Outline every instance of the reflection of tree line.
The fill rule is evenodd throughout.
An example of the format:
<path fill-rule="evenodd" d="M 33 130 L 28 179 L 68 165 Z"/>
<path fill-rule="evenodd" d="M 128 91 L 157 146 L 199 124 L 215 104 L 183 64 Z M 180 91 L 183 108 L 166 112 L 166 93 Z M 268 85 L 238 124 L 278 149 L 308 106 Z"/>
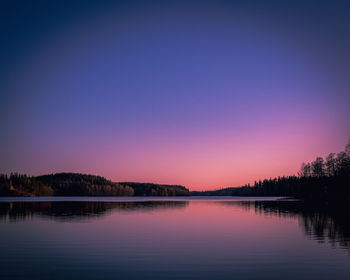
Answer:
<path fill-rule="evenodd" d="M 101 217 L 113 211 L 117 210 L 126 212 L 129 211 L 154 211 L 158 210 L 187 207 L 189 201 L 159 201 L 137 202 L 100 202 L 83 201 L 79 202 L 0 202 L 0 219 L 4 219 L 12 221 L 24 220 L 35 216 L 46 217 L 50 217 L 60 221 L 85 219 L 97 217 Z"/>
<path fill-rule="evenodd" d="M 324 242 L 328 241 L 335 246 L 336 244 L 346 248 L 350 252 L 350 225 L 349 221 L 350 215 L 350 204 L 342 204 L 313 203 L 301 201 L 291 201 L 283 200 L 281 201 L 243 201 L 235 203 L 227 203 L 227 205 L 238 205 L 247 210 L 254 209 L 257 214 L 264 215 L 271 215 L 281 217 L 293 217 L 299 219 L 300 225 L 306 235 L 311 238 L 320 242 Z"/>
<path fill-rule="evenodd" d="M 344 204 L 331 204 L 319 203 L 313 204 L 309 202 L 281 200 L 282 201 L 237 201 L 215 202 L 223 205 L 236 207 L 238 206 L 248 211 L 254 209 L 255 213 L 262 215 L 271 215 L 281 217 L 291 217 L 299 219 L 301 228 L 307 236 L 320 242 L 328 241 L 333 245 L 337 244 L 348 249 L 350 254 L 350 205 Z M 158 201 L 136 202 L 91 202 L 86 201 L 80 202 L 54 202 L 0 202 L 0 220 L 18 221 L 28 219 L 37 216 L 48 218 L 52 218 L 59 221 L 66 221 L 88 219 L 105 216 L 113 211 L 121 211 L 125 212 L 138 211 L 156 211 L 170 209 L 178 209 L 189 206 L 190 201 Z"/>

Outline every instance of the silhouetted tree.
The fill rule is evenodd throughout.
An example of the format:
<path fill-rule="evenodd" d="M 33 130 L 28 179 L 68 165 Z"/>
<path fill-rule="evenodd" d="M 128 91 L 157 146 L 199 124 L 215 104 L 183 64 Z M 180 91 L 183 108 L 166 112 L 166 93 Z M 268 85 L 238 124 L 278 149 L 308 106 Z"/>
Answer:
<path fill-rule="evenodd" d="M 324 161 L 322 157 L 317 157 L 314 162 L 313 161 L 311 165 L 312 169 L 312 172 L 313 176 L 320 177 L 325 176 L 325 170 Z"/>
<path fill-rule="evenodd" d="M 350 168 L 350 156 L 345 152 L 341 152 L 337 154 L 337 173 L 340 175 L 342 175 L 348 172 L 349 172 Z"/>
<path fill-rule="evenodd" d="M 334 176 L 336 173 L 336 164 L 337 162 L 335 157 L 335 153 L 331 153 L 327 156 L 325 166 L 326 164 L 326 170 L 327 176 Z"/>
<path fill-rule="evenodd" d="M 310 177 L 311 175 L 312 170 L 311 165 L 310 163 L 302 163 L 302 165 L 300 171 L 298 173 L 299 176 L 302 177 Z"/>
<path fill-rule="evenodd" d="M 349 158 L 350 156 L 350 138 L 345 148 L 345 151 Z"/>

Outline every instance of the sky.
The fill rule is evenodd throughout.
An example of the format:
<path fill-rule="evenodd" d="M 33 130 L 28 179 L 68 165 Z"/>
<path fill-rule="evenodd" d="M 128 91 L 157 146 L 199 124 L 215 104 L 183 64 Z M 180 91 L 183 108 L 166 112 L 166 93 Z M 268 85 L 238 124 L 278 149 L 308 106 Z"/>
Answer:
<path fill-rule="evenodd" d="M 76 172 L 100 175 L 115 181 L 149 182 L 184 185 L 195 191 L 241 185 L 265 178 L 296 174 L 302 162 L 342 150 L 350 137 L 350 3 L 346 1 L 123 1 L 15 1 L 0 1 L 0 29 L 2 41 L 0 45 L 0 173 L 18 172 L 33 175 L 61 172 Z"/>

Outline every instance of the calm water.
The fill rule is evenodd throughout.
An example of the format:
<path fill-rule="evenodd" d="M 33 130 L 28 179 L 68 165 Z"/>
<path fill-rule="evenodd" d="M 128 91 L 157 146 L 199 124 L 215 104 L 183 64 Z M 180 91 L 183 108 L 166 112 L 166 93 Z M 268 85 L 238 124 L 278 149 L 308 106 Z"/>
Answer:
<path fill-rule="evenodd" d="M 66 198 L 47 198 L 36 201 L 32 199 L 17 200 L 0 198 L 0 279 L 168 279 L 350 279 L 350 234 L 349 205 L 310 205 L 301 201 L 261 200 L 234 198 L 215 199 L 197 198 L 139 198 Z"/>

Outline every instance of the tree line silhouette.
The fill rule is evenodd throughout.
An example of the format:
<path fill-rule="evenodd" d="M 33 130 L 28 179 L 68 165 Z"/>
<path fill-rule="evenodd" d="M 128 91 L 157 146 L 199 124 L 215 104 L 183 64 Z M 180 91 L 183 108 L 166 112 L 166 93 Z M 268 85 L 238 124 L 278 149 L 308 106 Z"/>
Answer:
<path fill-rule="evenodd" d="M 290 196 L 298 198 L 318 200 L 350 200 L 350 139 L 344 150 L 337 154 L 333 153 L 329 154 L 325 159 L 318 157 L 312 162 L 308 163 L 303 163 L 297 176 L 293 176 L 281 177 L 256 181 L 251 187 L 250 183 L 240 187 L 231 187 L 213 191 L 195 192 L 191 192 L 191 195 L 222 196 L 220 195 L 233 196 Z"/>
<path fill-rule="evenodd" d="M 350 200 L 350 139 L 344 150 L 337 154 L 331 153 L 324 159 L 318 156 L 313 162 L 307 163 L 303 163 L 297 176 L 286 176 L 275 178 L 256 181 L 252 186 L 249 184 L 236 188 L 232 187 L 218 190 L 201 192 L 193 191 L 190 195 L 214 196 L 222 195 L 231 196 L 288 196 L 307 199 L 320 200 Z M 176 185 L 164 185 L 148 183 L 144 183 L 124 182 L 116 183 L 99 176 L 89 175 L 74 173 L 61 173 L 32 177 L 15 173 L 8 175 L 4 174 L 0 174 L 0 196 L 187 196 L 191 193 L 184 186 Z"/>
<path fill-rule="evenodd" d="M 136 196 L 185 196 L 189 195 L 188 189 L 183 186 L 173 185 L 165 185 L 146 183 L 130 183 L 126 182 L 120 183 L 116 183 L 99 176 L 81 174 L 77 173 L 61 173 L 32 177 L 15 173 L 11 173 L 8 177 L 5 173 L 0 175 L 0 196 Z"/>

